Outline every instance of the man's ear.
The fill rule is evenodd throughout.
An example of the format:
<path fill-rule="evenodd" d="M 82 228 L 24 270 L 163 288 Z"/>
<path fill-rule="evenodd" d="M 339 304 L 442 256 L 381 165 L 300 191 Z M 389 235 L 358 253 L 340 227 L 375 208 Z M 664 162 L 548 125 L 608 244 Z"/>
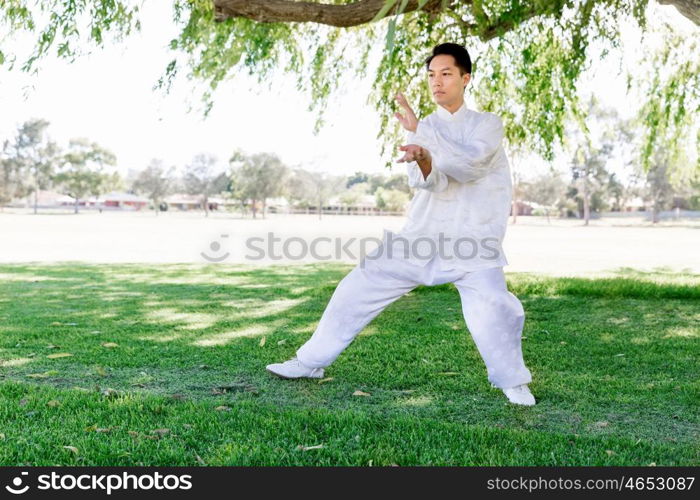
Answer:
<path fill-rule="evenodd" d="M 471 74 L 469 73 L 465 73 L 463 76 L 463 86 L 465 90 L 471 79 Z"/>

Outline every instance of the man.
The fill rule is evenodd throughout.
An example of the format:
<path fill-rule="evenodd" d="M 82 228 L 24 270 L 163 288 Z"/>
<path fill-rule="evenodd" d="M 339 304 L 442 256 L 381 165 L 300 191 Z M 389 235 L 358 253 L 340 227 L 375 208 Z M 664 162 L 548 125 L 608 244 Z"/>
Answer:
<path fill-rule="evenodd" d="M 521 334 L 524 322 L 524 311 L 518 299 L 507 290 L 502 268 L 507 262 L 501 248 L 510 208 L 512 187 L 508 162 L 502 145 L 503 127 L 499 117 L 491 113 L 481 113 L 467 109 L 463 96 L 471 77 L 471 61 L 467 51 L 462 45 L 446 43 L 435 47 L 426 61 L 429 88 L 438 107 L 436 111 L 420 122 L 403 95 L 397 94 L 396 99 L 405 114 L 396 113 L 396 117 L 408 133 L 408 144 L 400 147 L 405 155 L 398 161 L 407 163 L 409 185 L 417 190 L 410 207 L 406 224 L 397 236 L 387 231 L 382 245 L 365 259 L 339 283 L 312 337 L 287 362 L 268 365 L 267 370 L 282 378 L 322 378 L 325 367 L 331 364 L 369 322 L 391 303 L 418 286 L 453 282 L 460 294 L 465 321 L 487 369 L 488 379 L 494 387 L 501 388 L 511 403 L 530 406 L 536 402 L 527 385 L 532 377 L 524 363 L 521 348 Z"/>

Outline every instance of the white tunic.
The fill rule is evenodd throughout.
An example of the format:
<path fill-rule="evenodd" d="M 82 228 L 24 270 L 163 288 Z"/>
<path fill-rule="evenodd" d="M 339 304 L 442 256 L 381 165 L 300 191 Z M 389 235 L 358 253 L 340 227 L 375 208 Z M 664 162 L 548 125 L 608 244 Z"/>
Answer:
<path fill-rule="evenodd" d="M 503 266 L 508 262 L 501 248 L 511 207 L 512 185 L 509 164 L 502 145 L 503 127 L 501 119 L 495 113 L 470 111 L 464 103 L 453 115 L 440 105 L 435 112 L 419 122 L 415 133 L 408 133 L 407 144 L 417 144 L 428 150 L 432 157 L 432 171 L 425 180 L 416 161 L 407 164 L 409 186 L 418 189 L 409 207 L 407 222 L 397 235 L 386 231 L 385 237 L 393 240 L 384 248 L 393 247 L 395 255 L 400 255 L 423 267 L 437 254 L 442 269 L 459 269 L 470 271 Z M 399 236 L 405 238 L 410 244 L 398 241 Z"/>

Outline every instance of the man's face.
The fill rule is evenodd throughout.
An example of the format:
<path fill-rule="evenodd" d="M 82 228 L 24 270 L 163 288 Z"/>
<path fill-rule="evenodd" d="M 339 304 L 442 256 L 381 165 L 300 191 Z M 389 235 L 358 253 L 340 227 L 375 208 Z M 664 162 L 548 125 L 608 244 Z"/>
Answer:
<path fill-rule="evenodd" d="M 470 79 L 470 74 L 460 75 L 460 70 L 455 64 L 455 60 L 453 56 L 449 55 L 438 55 L 431 60 L 428 71 L 428 82 L 431 93 L 436 103 L 444 107 L 450 107 L 462 102 L 464 89 Z"/>

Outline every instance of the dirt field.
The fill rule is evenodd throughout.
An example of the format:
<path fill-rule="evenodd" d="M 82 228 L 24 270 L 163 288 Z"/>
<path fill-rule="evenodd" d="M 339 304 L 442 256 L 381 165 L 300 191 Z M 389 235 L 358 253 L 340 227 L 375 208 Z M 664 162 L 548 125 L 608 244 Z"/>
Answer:
<path fill-rule="evenodd" d="M 243 219 L 233 214 L 218 213 L 206 218 L 200 213 L 173 212 L 164 214 L 119 212 L 45 213 L 34 215 L 30 211 L 5 209 L 0 215 L 0 262 L 80 262 L 196 263 L 205 264 L 219 260 L 224 264 L 246 263 L 255 265 L 284 264 L 320 261 L 309 252 L 314 238 L 321 238 L 315 248 L 322 261 L 358 262 L 363 237 L 366 250 L 373 248 L 385 229 L 398 230 L 406 220 L 402 217 L 358 216 L 324 216 L 322 220 L 312 215 L 273 215 L 264 220 Z M 509 263 L 506 272 L 535 272 L 556 275 L 581 275 L 614 271 L 625 268 L 647 271 L 663 269 L 667 271 L 700 273 L 700 225 L 696 222 L 665 222 L 656 228 L 640 220 L 597 220 L 585 228 L 581 221 L 553 219 L 549 225 L 543 218 L 520 217 L 517 224 L 509 226 L 504 247 Z M 272 237 L 280 238 L 272 243 L 273 253 L 269 253 Z"/>

